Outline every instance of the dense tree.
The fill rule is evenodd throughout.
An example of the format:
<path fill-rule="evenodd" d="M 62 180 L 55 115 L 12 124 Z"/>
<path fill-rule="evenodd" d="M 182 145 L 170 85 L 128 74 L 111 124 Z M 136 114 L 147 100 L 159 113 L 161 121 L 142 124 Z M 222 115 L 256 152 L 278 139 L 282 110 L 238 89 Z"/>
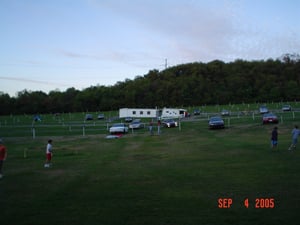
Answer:
<path fill-rule="evenodd" d="M 217 60 L 207 63 L 196 62 L 170 67 L 162 71 L 155 70 L 151 70 L 143 76 L 138 76 L 132 80 L 128 79 L 118 82 L 112 86 L 92 86 L 81 91 L 77 90 L 72 87 L 63 92 L 55 90 L 47 94 L 40 91 L 34 92 L 26 90 L 20 91 L 16 97 L 11 97 L 7 94 L 0 92 L 0 114 L 21 113 L 45 113 L 87 111 L 100 111 L 115 110 L 122 107 L 170 107 L 193 106 L 205 104 L 224 104 L 231 103 L 252 102 L 300 100 L 300 95 L 299 91 L 300 83 L 300 59 L 299 55 L 290 55 L 286 54 L 277 60 L 269 59 L 265 61 L 245 61 L 239 59 L 233 62 L 227 63 Z"/>

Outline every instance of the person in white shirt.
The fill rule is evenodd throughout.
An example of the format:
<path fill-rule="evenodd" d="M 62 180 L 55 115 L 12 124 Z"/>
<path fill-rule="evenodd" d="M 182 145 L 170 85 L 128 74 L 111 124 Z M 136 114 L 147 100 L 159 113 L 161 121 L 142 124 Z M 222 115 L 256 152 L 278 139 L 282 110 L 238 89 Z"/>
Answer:
<path fill-rule="evenodd" d="M 46 168 L 50 167 L 51 163 L 52 155 L 53 154 L 52 147 L 52 140 L 50 139 L 49 138 L 48 143 L 46 147 L 46 162 L 44 166 Z"/>

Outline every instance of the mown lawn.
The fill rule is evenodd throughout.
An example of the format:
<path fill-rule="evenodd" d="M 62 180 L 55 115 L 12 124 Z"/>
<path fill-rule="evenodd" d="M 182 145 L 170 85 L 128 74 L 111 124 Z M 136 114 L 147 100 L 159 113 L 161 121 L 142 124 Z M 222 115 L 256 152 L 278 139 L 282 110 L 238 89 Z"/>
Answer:
<path fill-rule="evenodd" d="M 90 135 L 58 136 L 51 132 L 50 136 L 54 141 L 53 168 L 44 168 L 44 154 L 48 136 L 34 138 L 8 137 L 4 139 L 9 151 L 9 156 L 4 166 L 5 176 L 0 182 L 1 225 L 51 225 L 56 224 L 89 225 L 127 225 L 189 225 L 212 224 L 220 225 L 245 224 L 279 224 L 293 224 L 297 221 L 300 208 L 300 147 L 294 152 L 287 152 L 290 141 L 290 132 L 297 119 L 279 125 L 279 145 L 276 151 L 270 149 L 269 142 L 272 125 L 263 126 L 257 121 L 250 120 L 237 123 L 231 120 L 231 127 L 223 130 L 208 130 L 206 121 L 183 122 L 181 132 L 177 129 L 164 129 L 161 136 L 150 136 L 146 131 L 127 135 L 119 139 L 110 140 L 105 138 L 104 133 Z M 274 208 L 255 208 L 255 199 L 274 199 Z M 230 198 L 234 201 L 230 208 L 218 208 L 218 198 Z M 245 198 L 249 198 L 249 209 L 244 206 Z"/>

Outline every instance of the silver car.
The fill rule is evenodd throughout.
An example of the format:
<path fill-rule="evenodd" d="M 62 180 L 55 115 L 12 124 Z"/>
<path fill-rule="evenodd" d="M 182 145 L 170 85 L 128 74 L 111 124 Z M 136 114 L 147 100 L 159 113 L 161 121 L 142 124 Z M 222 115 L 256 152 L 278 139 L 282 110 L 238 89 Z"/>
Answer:
<path fill-rule="evenodd" d="M 123 123 L 115 123 L 117 124 L 113 124 L 110 128 L 109 131 L 111 134 L 118 133 L 127 133 L 128 131 L 128 127 Z"/>
<path fill-rule="evenodd" d="M 269 112 L 268 108 L 265 106 L 261 106 L 259 109 L 260 114 L 264 114 Z"/>
<path fill-rule="evenodd" d="M 131 129 L 135 129 L 144 128 L 144 124 L 140 122 L 142 121 L 140 119 L 136 119 L 134 120 L 133 121 L 133 122 L 129 124 L 129 128 Z"/>

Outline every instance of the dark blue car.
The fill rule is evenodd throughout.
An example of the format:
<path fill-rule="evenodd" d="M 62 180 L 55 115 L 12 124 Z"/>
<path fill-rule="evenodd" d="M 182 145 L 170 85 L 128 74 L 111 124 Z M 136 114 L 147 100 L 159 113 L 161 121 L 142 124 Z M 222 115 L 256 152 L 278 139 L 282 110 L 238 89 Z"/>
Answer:
<path fill-rule="evenodd" d="M 209 128 L 212 129 L 221 129 L 225 127 L 224 124 L 224 122 L 222 118 L 220 117 L 211 117 L 209 121 Z"/>

